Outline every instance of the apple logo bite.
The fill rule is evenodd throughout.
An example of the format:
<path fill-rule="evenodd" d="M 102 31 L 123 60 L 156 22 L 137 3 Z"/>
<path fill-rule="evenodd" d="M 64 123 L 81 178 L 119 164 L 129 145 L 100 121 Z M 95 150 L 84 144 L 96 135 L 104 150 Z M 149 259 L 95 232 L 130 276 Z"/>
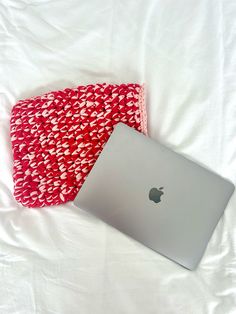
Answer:
<path fill-rule="evenodd" d="M 161 200 L 161 196 L 165 193 L 162 191 L 164 187 L 160 187 L 159 189 L 155 188 L 152 188 L 149 193 L 149 199 L 154 202 L 157 203 L 159 203 Z"/>

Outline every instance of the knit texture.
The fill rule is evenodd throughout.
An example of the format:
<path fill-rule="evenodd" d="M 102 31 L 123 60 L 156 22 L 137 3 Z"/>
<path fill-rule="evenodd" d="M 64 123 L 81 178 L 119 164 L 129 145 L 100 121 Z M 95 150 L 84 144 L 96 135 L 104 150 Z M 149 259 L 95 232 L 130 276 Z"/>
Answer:
<path fill-rule="evenodd" d="M 94 164 L 117 123 L 122 122 L 142 132 L 147 134 L 146 116 L 143 93 L 143 87 L 138 84 L 129 84 L 113 85 L 104 83 L 77 87 L 77 88 L 51 92 L 41 96 L 19 101 L 12 109 L 11 124 L 11 138 L 14 161 L 13 167 L 14 195 L 16 200 L 26 207 L 41 207 L 51 205 L 57 205 L 74 199 Z"/>

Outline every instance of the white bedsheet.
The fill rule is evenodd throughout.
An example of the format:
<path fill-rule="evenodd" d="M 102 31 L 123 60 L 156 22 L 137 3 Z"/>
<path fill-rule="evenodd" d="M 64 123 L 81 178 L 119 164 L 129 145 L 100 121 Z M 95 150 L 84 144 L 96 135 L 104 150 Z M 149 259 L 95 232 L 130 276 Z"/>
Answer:
<path fill-rule="evenodd" d="M 111 314 L 212 314 L 236 314 L 236 196 L 233 196 L 209 244 L 198 270 L 190 272 L 115 231 L 90 215 L 74 207 L 72 203 L 38 210 L 22 208 L 13 198 L 12 159 L 9 131 L 10 110 L 17 100 L 52 90 L 89 83 L 102 82 L 146 82 L 149 135 L 161 141 L 181 153 L 208 166 L 215 171 L 235 182 L 236 178 L 236 7 L 235 0 L 144 0 L 119 1 L 111 0 L 65 0 L 1 0 L 0 9 L 0 280 L 0 314 Z"/>

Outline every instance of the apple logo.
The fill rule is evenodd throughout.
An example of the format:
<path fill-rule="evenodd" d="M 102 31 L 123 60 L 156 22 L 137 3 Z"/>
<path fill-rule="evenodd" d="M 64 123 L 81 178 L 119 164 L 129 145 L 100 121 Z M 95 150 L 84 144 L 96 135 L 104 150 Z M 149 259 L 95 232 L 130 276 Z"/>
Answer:
<path fill-rule="evenodd" d="M 159 189 L 155 188 L 152 188 L 149 193 L 149 199 L 154 202 L 157 203 L 159 203 L 161 200 L 161 196 L 165 193 L 162 191 L 164 187 L 160 187 Z"/>

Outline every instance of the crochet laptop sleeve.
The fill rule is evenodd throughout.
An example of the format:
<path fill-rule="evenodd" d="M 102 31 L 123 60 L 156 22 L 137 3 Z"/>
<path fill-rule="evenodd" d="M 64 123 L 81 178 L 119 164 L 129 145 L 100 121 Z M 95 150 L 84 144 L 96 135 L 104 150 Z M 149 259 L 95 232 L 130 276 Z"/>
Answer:
<path fill-rule="evenodd" d="M 19 101 L 13 108 L 10 122 L 11 138 L 14 162 L 13 166 L 14 198 L 25 207 L 41 207 L 51 205 L 57 205 L 74 199 L 99 155 L 117 123 L 122 122 L 143 133 L 147 133 L 143 86 L 136 84 L 129 84 L 113 85 L 104 83 L 77 87 L 72 89 L 68 88 L 64 90 L 51 92 L 43 95 Z"/>

